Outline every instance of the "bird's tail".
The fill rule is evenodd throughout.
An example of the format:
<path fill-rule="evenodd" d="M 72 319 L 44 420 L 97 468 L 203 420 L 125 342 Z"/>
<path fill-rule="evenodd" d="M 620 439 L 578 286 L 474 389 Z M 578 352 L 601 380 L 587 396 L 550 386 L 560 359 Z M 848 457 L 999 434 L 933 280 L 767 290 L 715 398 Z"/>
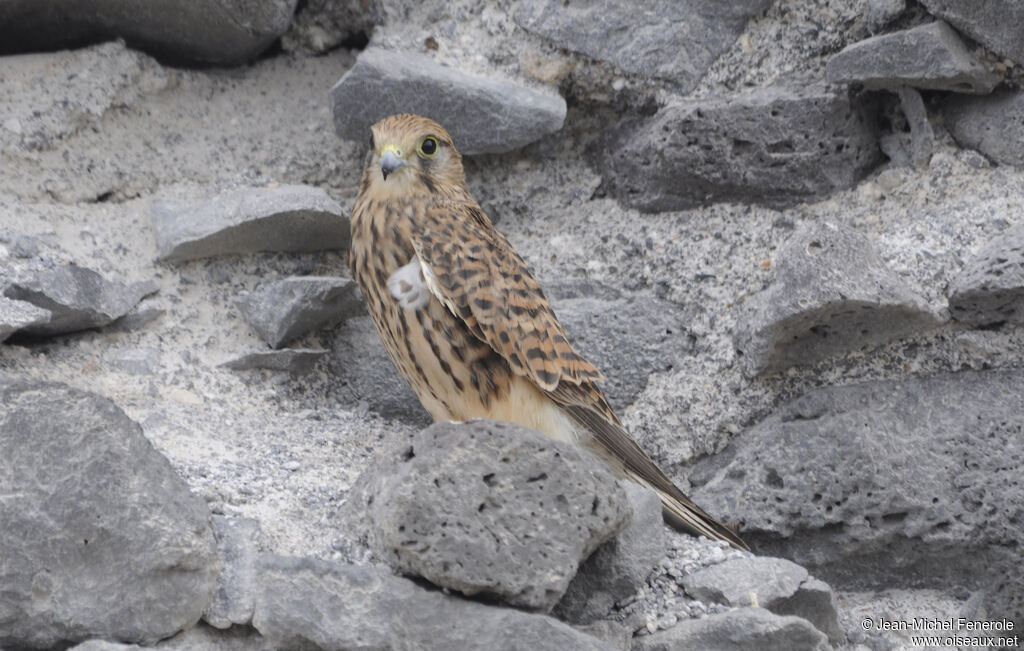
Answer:
<path fill-rule="evenodd" d="M 685 495 L 673 484 L 669 483 L 671 489 L 667 486 L 657 486 L 632 472 L 626 471 L 630 479 L 655 491 L 661 499 L 664 519 L 674 528 L 683 529 L 696 535 L 703 535 L 713 540 L 724 540 L 736 549 L 749 551 L 749 547 L 734 531 L 708 514 Z"/>

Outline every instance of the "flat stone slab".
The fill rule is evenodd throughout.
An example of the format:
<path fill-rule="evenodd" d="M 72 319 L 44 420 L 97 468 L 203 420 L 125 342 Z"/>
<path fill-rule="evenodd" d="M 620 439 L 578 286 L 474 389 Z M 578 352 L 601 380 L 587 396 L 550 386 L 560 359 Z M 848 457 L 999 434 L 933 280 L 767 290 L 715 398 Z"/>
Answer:
<path fill-rule="evenodd" d="M 959 275 L 950 283 L 949 292 L 950 311 L 954 319 L 975 326 L 984 326 L 1003 322 L 1024 323 L 1024 224 L 1017 224 L 987 242 L 974 258 L 970 260 Z"/>
<path fill-rule="evenodd" d="M 361 492 L 352 498 L 354 521 L 365 522 L 370 547 L 376 556 L 402 573 L 420 576 L 437 585 L 471 595 L 488 595 L 520 607 L 548 611 L 559 601 L 583 561 L 600 545 L 613 537 L 627 525 L 633 512 L 625 493 L 600 459 L 578 446 L 553 441 L 536 431 L 498 421 L 472 420 L 462 424 L 439 422 L 427 428 L 368 470 L 357 483 Z"/>
<path fill-rule="evenodd" d="M 297 276 L 263 283 L 255 291 L 242 293 L 235 301 L 246 321 L 269 346 L 277 348 L 307 334 L 337 323 L 349 316 L 363 312 L 361 295 L 357 294 L 355 284 L 350 278 L 338 277 Z"/>
<path fill-rule="evenodd" d="M 262 369 L 287 372 L 294 374 L 304 374 L 310 372 L 317 362 L 328 355 L 330 351 L 326 349 L 279 349 L 281 350 L 261 351 L 249 353 L 223 363 L 221 366 L 235 370 L 245 370 Z"/>
<path fill-rule="evenodd" d="M 1019 64 L 1024 64 L 1024 5 L 1018 0 L 988 0 L 981 2 L 970 0 L 921 0 L 929 13 L 944 19 L 964 34 L 1000 55 L 1011 59 Z"/>
<path fill-rule="evenodd" d="M 928 24 L 866 39 L 852 44 L 830 58 L 826 67 L 826 76 L 831 83 L 859 83 L 870 89 L 895 88 L 902 86 L 977 94 L 988 94 L 1001 79 L 969 51 L 955 31 L 941 20 Z"/>
<path fill-rule="evenodd" d="M 337 133 L 343 138 L 365 143 L 369 137 L 371 125 L 383 118 L 398 113 L 412 113 L 434 119 L 450 133 L 459 152 L 463 154 L 496 153 L 515 150 L 561 129 L 566 113 L 566 102 L 553 91 L 542 92 L 510 81 L 468 74 L 436 63 L 422 53 L 394 51 L 372 46 L 361 52 L 355 66 L 349 70 L 331 90 L 331 103 Z"/>
<path fill-rule="evenodd" d="M 30 303 L 51 313 L 51 317 L 47 322 L 24 325 L 19 331 L 38 336 L 48 336 L 73 332 L 107 325 L 126 314 L 146 296 L 156 291 L 156 286 L 151 281 L 128 284 L 108 280 L 92 269 L 71 264 L 41 274 L 35 278 L 11 283 L 3 292 L 7 298 Z"/>
<path fill-rule="evenodd" d="M 52 316 L 51 312 L 26 301 L 14 300 L 0 296 L 0 342 L 6 341 L 11 335 L 22 329 L 47 323 L 51 320 Z"/>
<path fill-rule="evenodd" d="M 178 262 L 229 254 L 244 254 L 267 251 L 306 252 L 347 248 L 350 236 L 348 220 L 341 205 L 320 188 L 302 185 L 283 185 L 276 187 L 262 187 L 234 189 L 210 198 L 199 198 L 190 202 L 166 200 L 154 201 L 152 211 L 159 259 Z"/>
<path fill-rule="evenodd" d="M 773 373 L 798 364 L 811 364 L 826 358 L 881 343 L 938 326 L 942 322 L 921 296 L 913 291 L 879 259 L 867 238 L 852 229 L 828 222 L 808 222 L 800 227 L 781 248 L 776 259 L 776 277 L 766 289 L 750 298 L 738 313 L 734 344 L 742 356 L 738 361 L 748 375 Z"/>
<path fill-rule="evenodd" d="M 769 0 L 745 0 L 723 3 L 713 0 L 662 0 L 640 3 L 625 3 L 614 0 L 600 0 L 583 3 L 567 3 L 560 0 L 528 0 L 517 3 L 512 17 L 523 28 L 547 38 L 557 45 L 615 65 L 628 72 L 669 80 L 682 87 L 682 93 L 692 90 L 717 58 L 732 46 L 751 17 L 762 11 L 770 4 Z"/>
<path fill-rule="evenodd" d="M 721 201 L 753 202 L 781 206 L 793 205 L 856 185 L 882 158 L 865 109 L 846 90 L 819 83 L 797 83 L 791 80 L 741 93 L 671 102 L 652 117 L 625 121 L 599 140 L 588 150 L 596 168 L 603 172 L 603 189 L 626 205 L 647 212 L 682 210 Z"/>
<path fill-rule="evenodd" d="M 941 105 L 946 127 L 960 146 L 978 151 L 988 158 L 1000 164 L 1019 166 L 1024 166 L 1024 91 L 1003 90 L 983 97 L 968 97 L 952 96 Z"/>
<path fill-rule="evenodd" d="M 817 630 L 807 621 L 795 616 L 780 616 L 761 608 L 748 607 L 696 619 L 682 621 L 673 628 L 650 635 L 636 638 L 633 649 L 637 651 L 678 651 L 688 649 L 707 651 L 744 651 L 765 650 L 808 651 L 831 651 L 831 647 L 823 634 Z"/>

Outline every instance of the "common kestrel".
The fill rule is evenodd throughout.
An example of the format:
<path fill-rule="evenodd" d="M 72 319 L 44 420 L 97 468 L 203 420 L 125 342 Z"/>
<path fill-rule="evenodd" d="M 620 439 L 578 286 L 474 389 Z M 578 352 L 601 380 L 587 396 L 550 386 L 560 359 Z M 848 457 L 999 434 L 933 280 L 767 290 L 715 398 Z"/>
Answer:
<path fill-rule="evenodd" d="M 598 386 L 602 373 L 575 351 L 536 279 L 505 237 L 494 226 L 467 189 L 460 155 L 447 131 L 431 119 L 405 114 L 388 117 L 373 125 L 370 147 L 352 217 L 351 269 L 364 294 L 369 312 L 393 362 L 434 420 L 496 419 L 533 428 L 556 440 L 584 445 L 604 459 L 615 473 L 652 488 L 661 496 L 665 518 L 675 525 L 746 550 L 746 545 L 735 533 L 703 511 L 681 492 L 626 432 Z"/>

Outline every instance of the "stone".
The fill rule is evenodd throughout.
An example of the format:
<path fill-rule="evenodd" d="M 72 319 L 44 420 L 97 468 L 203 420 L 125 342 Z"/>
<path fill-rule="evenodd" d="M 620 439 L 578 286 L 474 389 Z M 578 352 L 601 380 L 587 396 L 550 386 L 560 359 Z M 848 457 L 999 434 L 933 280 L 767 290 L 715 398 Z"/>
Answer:
<path fill-rule="evenodd" d="M 289 30 L 282 39 L 282 46 L 288 52 L 300 50 L 315 54 L 325 54 L 348 41 L 365 43 L 375 29 L 377 3 L 369 3 L 364 0 L 306 0 L 297 10 Z"/>
<path fill-rule="evenodd" d="M 263 369 L 277 371 L 283 371 L 297 375 L 302 375 L 310 372 L 318 361 L 328 355 L 330 351 L 326 349 L 309 349 L 305 348 L 295 349 L 284 349 L 268 351 L 259 351 L 246 354 L 225 362 L 221 366 L 234 370 L 244 370 Z"/>
<path fill-rule="evenodd" d="M 950 284 L 948 293 L 951 316 L 955 319 L 973 326 L 985 326 L 1003 322 L 1024 323 L 1024 224 L 1018 224 L 1009 228 L 983 245 L 977 254 L 965 265 L 963 270 Z"/>
<path fill-rule="evenodd" d="M 297 276 L 263 283 L 254 292 L 243 292 L 235 301 L 248 325 L 272 348 L 278 348 L 307 334 L 335 324 L 357 313 L 364 312 L 361 295 L 355 291 L 356 285 L 350 278 L 336 277 Z"/>
<path fill-rule="evenodd" d="M 0 582 L 5 586 L 0 596 L 0 647 L 49 647 L 98 638 L 150 644 L 193 625 L 213 595 L 218 568 L 209 510 L 142 433 L 142 429 L 109 399 L 60 384 L 0 379 L 0 475 L 0 550 Z"/>
<path fill-rule="evenodd" d="M 875 34 L 891 23 L 903 13 L 906 9 L 906 0 L 865 0 L 862 9 L 862 17 L 870 33 Z"/>
<path fill-rule="evenodd" d="M 51 312 L 52 316 L 48 322 L 25 326 L 19 331 L 38 336 L 49 336 L 105 326 L 129 312 L 146 296 L 156 291 L 156 286 L 151 282 L 141 282 L 129 284 L 108 280 L 94 270 L 72 264 L 39 274 L 36 278 L 10 283 L 4 291 L 5 297 L 27 302 Z"/>
<path fill-rule="evenodd" d="M 369 316 L 358 316 L 350 318 L 333 330 L 328 347 L 332 352 L 331 372 L 343 393 L 352 404 L 363 403 L 371 410 L 388 419 L 394 419 L 422 427 L 434 422 L 421 405 L 417 397 L 395 368 Z"/>
<path fill-rule="evenodd" d="M 153 348 L 137 348 L 128 350 L 115 350 L 105 353 L 103 357 L 106 366 L 130 375 L 151 375 L 160 368 L 160 350 Z"/>
<path fill-rule="evenodd" d="M 684 620 L 668 630 L 637 638 L 633 647 L 634 651 L 677 651 L 683 649 L 698 649 L 705 651 L 832 651 L 827 639 L 807 621 L 795 616 L 780 616 L 761 608 L 749 607 L 712 615 L 699 619 Z"/>
<path fill-rule="evenodd" d="M 896 585 L 938 589 L 962 586 L 970 590 L 985 590 L 989 617 L 1024 622 L 1024 579 L 1019 571 L 1023 533 L 1018 521 L 1024 505 L 1024 485 L 1017 470 L 1024 451 L 1024 370 L 965 372 L 817 389 L 785 405 L 733 440 L 729 457 L 711 457 L 698 462 L 690 478 L 698 486 L 691 497 L 705 508 L 740 523 L 746 540 L 762 554 L 790 558 L 839 590 L 874 590 Z"/>
<path fill-rule="evenodd" d="M 253 624 L 267 638 L 278 640 L 283 648 L 314 648 L 328 650 L 357 649 L 456 649 L 477 650 L 494 649 L 532 651 L 609 651 L 613 648 L 550 617 L 486 605 L 424 588 L 407 579 L 395 576 L 383 568 L 349 566 L 307 558 L 292 558 L 264 555 L 261 560 L 261 574 Z"/>
<path fill-rule="evenodd" d="M 48 323 L 52 317 L 51 312 L 26 301 L 13 300 L 0 296 L 0 342 L 6 341 L 11 335 L 23 329 Z"/>
<path fill-rule="evenodd" d="M 828 637 L 833 644 L 842 644 L 843 634 L 839 624 L 835 595 L 827 584 L 810 576 L 806 569 L 786 559 L 760 556 L 730 559 L 724 562 L 700 569 L 683 578 L 683 584 L 688 594 L 701 601 L 719 603 L 734 607 L 759 606 L 779 615 L 794 615 L 807 620 Z"/>
<path fill-rule="evenodd" d="M 362 143 L 368 141 L 371 125 L 383 118 L 398 113 L 413 113 L 433 119 L 449 132 L 457 149 L 463 154 L 499 153 L 518 149 L 560 129 L 566 117 L 566 102 L 554 92 L 542 92 L 499 78 L 470 75 L 436 63 L 422 53 L 394 51 L 372 46 L 360 53 L 356 63 L 331 90 L 331 102 L 336 130 L 341 137 Z"/>
<path fill-rule="evenodd" d="M 994 162 L 1006 165 L 1024 166 L 1024 91 L 1003 90 L 984 97 L 950 97 L 941 105 L 946 127 L 957 143 L 962 147 L 976 150 Z"/>
<path fill-rule="evenodd" d="M 576 624 L 587 624 L 606 618 L 616 603 L 636 593 L 653 569 L 666 554 L 667 546 L 660 499 L 655 492 L 631 481 L 621 480 L 621 484 L 633 508 L 633 518 L 629 525 L 613 539 L 600 546 L 580 567 L 565 593 L 553 612 L 560 619 Z"/>
<path fill-rule="evenodd" d="M 621 410 L 631 405 L 646 387 L 652 373 L 667 371 L 682 364 L 683 358 L 692 352 L 692 344 L 688 341 L 687 316 L 678 305 L 645 295 L 621 296 L 616 292 L 610 296 L 596 296 L 575 292 L 568 298 L 556 297 L 556 287 L 549 291 L 553 308 L 576 350 L 601 370 L 606 375 L 602 387 L 613 409 Z"/>
<path fill-rule="evenodd" d="M 224 516 L 214 515 L 212 519 L 221 569 L 214 597 L 204 610 L 202 617 L 210 625 L 220 629 L 225 629 L 237 624 L 244 625 L 251 622 L 254 609 L 258 582 L 258 562 L 261 531 L 259 521 L 249 518 L 228 519 Z"/>
<path fill-rule="evenodd" d="M 604 171 L 602 189 L 630 207 L 649 212 L 680 210 L 721 201 L 757 202 L 775 206 L 793 205 L 853 186 L 881 160 L 877 140 L 868 119 L 866 105 L 845 91 L 816 82 L 802 84 L 790 81 L 737 94 L 673 101 L 650 118 L 628 119 L 612 129 L 589 149 L 596 168 Z"/>
<path fill-rule="evenodd" d="M 153 220 L 160 259 L 178 262 L 228 254 L 247 254 L 262 251 L 306 252 L 347 248 L 350 236 L 348 221 L 342 207 L 321 188 L 303 185 L 281 185 L 274 187 L 259 187 L 229 190 L 213 197 L 199 198 L 192 202 L 161 200 L 153 202 Z"/>
<path fill-rule="evenodd" d="M 368 543 L 375 556 L 403 573 L 422 577 L 437 585 L 469 595 L 487 595 L 520 607 L 548 611 L 560 600 L 581 563 L 600 545 L 625 528 L 632 514 L 628 498 L 602 461 L 581 447 L 549 439 L 537 431 L 502 422 L 475 419 L 462 424 L 441 421 L 416 434 L 411 441 L 375 464 L 356 482 L 360 493 L 350 498 L 356 522 L 365 522 Z"/>
<path fill-rule="evenodd" d="M 0 97 L 18 98 L 0 103 L 0 151 L 14 152 L 50 150 L 60 147 L 73 135 L 83 130 L 100 128 L 99 123 L 105 114 L 116 107 L 130 107 L 147 94 L 164 89 L 168 82 L 168 75 L 157 62 L 143 54 L 127 49 L 122 42 L 112 42 L 79 50 L 4 57 L 4 73 L 0 78 Z M 0 35 L 16 26 L 2 17 L 16 2 L 5 2 L 0 7 Z M 0 36 L 0 51 L 11 41 Z"/>
<path fill-rule="evenodd" d="M 962 93 L 983 94 L 990 93 L 1001 79 L 969 51 L 955 31 L 941 20 L 908 29 L 872 37 L 852 44 L 830 58 L 826 67 L 826 78 L 833 83 L 859 83 L 870 89 L 893 89 L 903 86 L 933 90 L 944 90 Z"/>
<path fill-rule="evenodd" d="M 768 287 L 748 300 L 738 313 L 734 344 L 741 357 L 738 362 L 748 375 L 770 374 L 798 364 L 812 364 L 829 357 L 853 351 L 939 326 L 942 322 L 929 307 L 925 299 L 911 289 L 879 259 L 867 238 L 850 228 L 823 221 L 802 224 L 781 249 L 775 262 L 776 276 Z"/>
<path fill-rule="evenodd" d="M 100 640 L 89 640 L 71 648 L 71 651 L 134 651 L 144 648 L 137 645 L 131 644 L 125 644 Z"/>
<path fill-rule="evenodd" d="M 166 0 L 147 2 L 128 0 L 65 0 L 43 5 L 31 0 L 6 0 L 0 7 L 0 54 L 72 48 L 87 44 L 123 38 L 132 48 L 145 50 L 163 58 L 180 63 L 231 66 L 251 61 L 282 35 L 288 28 L 297 0 L 215 0 L 211 2 L 182 4 Z"/>
<path fill-rule="evenodd" d="M 910 163 L 916 168 L 923 169 L 928 167 L 935 145 L 935 139 L 934 132 L 928 119 L 927 111 L 920 93 L 915 89 L 905 86 L 897 89 L 902 111 L 910 129 L 910 144 L 908 150 Z"/>
<path fill-rule="evenodd" d="M 1011 59 L 1019 64 L 1024 64 L 1024 5 L 1018 0 L 986 0 L 980 3 L 973 0 L 921 0 L 928 12 L 945 20 L 961 32 L 1000 55 Z"/>
<path fill-rule="evenodd" d="M 749 19 L 768 7 L 770 0 L 742 0 L 724 5 L 716 0 L 649 0 L 642 3 L 624 3 L 613 0 L 599 0 L 583 3 L 566 3 L 559 0 L 528 0 L 518 4 L 511 15 L 522 28 L 548 38 L 556 45 L 614 65 L 629 73 L 668 80 L 680 86 L 683 94 L 693 90 L 715 60 L 729 49 L 744 30 Z"/>

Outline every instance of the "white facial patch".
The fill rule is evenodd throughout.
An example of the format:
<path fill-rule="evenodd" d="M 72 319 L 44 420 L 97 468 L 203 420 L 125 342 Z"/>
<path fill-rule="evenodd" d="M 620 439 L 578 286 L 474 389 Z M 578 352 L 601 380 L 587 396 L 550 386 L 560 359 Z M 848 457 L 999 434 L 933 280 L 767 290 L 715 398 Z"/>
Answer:
<path fill-rule="evenodd" d="M 415 256 L 411 261 L 394 272 L 387 280 L 388 289 L 403 309 L 419 309 L 426 306 L 431 296 L 431 292 L 424 279 L 419 258 Z"/>

